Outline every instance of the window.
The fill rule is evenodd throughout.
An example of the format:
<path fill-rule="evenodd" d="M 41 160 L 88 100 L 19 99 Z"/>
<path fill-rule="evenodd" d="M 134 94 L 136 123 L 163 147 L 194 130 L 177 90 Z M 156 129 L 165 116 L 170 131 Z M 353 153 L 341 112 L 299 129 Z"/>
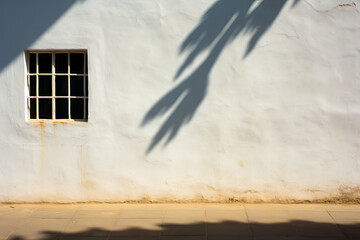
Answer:
<path fill-rule="evenodd" d="M 28 94 L 27 98 L 28 116 L 28 120 L 60 120 L 87 121 L 88 117 L 88 81 L 87 54 L 86 50 L 67 51 L 63 50 L 51 51 L 35 50 L 26 51 L 27 67 L 27 78 Z"/>

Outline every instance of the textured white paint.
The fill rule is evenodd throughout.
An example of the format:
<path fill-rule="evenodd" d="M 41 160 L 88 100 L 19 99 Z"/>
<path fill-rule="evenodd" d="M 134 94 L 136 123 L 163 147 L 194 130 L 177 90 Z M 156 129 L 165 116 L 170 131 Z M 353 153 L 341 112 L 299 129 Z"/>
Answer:
<path fill-rule="evenodd" d="M 359 0 L 333 0 L 329 1 L 319 0 L 304 0 L 314 8 L 314 10 L 321 11 L 329 11 L 335 8 L 340 7 L 356 7 L 358 10 L 360 6 L 359 4 Z"/>
<path fill-rule="evenodd" d="M 347 188 L 350 193 L 360 185 L 360 17 L 356 1 L 316 0 L 301 1 L 293 7 L 291 0 L 286 4 L 271 26 L 264 34 L 248 57 L 243 57 L 251 32 L 243 32 L 222 51 L 210 74 L 207 94 L 189 123 L 181 127 L 176 137 L 164 148 L 160 143 L 146 156 L 146 151 L 154 135 L 172 111 L 142 127 L 141 123 L 147 111 L 165 94 L 178 84 L 202 62 L 207 53 L 203 52 L 177 82 L 173 82 L 173 77 L 187 55 L 178 56 L 178 50 L 182 42 L 197 25 L 201 17 L 215 2 L 208 0 L 108 0 L 83 0 L 75 3 L 28 46 L 21 42 L 21 33 L 11 42 L 19 49 L 88 49 L 89 61 L 89 123 L 45 124 L 26 122 L 24 53 L 20 52 L 0 71 L 0 201 L 50 201 L 59 202 L 82 201 L 118 201 L 148 199 L 153 200 L 209 200 L 214 201 L 231 199 L 254 200 L 309 200 L 335 197 Z M 1 28 L 8 23 L 0 21 Z"/>

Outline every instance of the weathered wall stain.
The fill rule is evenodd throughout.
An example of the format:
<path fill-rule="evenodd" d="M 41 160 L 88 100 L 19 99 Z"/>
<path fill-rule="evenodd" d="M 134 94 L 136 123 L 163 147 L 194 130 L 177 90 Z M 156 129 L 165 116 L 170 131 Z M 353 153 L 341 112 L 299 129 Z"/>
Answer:
<path fill-rule="evenodd" d="M 264 200 L 260 198 L 254 197 L 221 197 L 217 200 L 210 200 L 204 196 L 200 196 L 195 198 L 183 199 L 177 199 L 172 196 L 170 197 L 164 197 L 155 199 L 150 196 L 143 196 L 138 199 L 118 200 L 111 200 L 111 199 L 96 201 L 97 200 L 75 201 L 48 201 L 44 200 L 40 201 L 26 201 L 22 200 L 16 201 L 1 201 L 5 204 L 18 203 L 57 203 L 61 204 L 78 203 L 146 203 L 150 204 L 165 203 L 268 203 L 291 204 L 360 204 L 360 197 L 358 193 L 359 189 L 357 186 L 357 189 L 349 195 L 349 193 L 345 194 L 339 194 L 332 197 L 325 198 L 307 199 L 285 198 L 286 199 L 273 198 Z"/>
<path fill-rule="evenodd" d="M 239 161 L 238 164 L 240 168 L 244 168 L 244 163 L 241 161 Z"/>
<path fill-rule="evenodd" d="M 44 176 L 46 156 L 46 124 L 43 122 L 39 122 L 40 141 L 40 174 L 41 176 L 43 182 L 44 180 Z"/>

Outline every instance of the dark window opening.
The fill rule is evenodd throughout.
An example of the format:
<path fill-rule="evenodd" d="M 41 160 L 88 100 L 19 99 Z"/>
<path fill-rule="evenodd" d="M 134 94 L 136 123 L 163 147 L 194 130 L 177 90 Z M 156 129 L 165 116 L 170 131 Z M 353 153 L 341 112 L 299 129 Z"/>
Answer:
<path fill-rule="evenodd" d="M 85 96 L 88 96 L 88 78 L 86 75 L 85 80 Z"/>
<path fill-rule="evenodd" d="M 45 53 L 41 53 L 39 54 L 38 55 L 38 61 L 39 61 L 38 65 L 39 69 L 39 73 L 51 73 L 52 71 L 52 54 Z"/>
<path fill-rule="evenodd" d="M 56 119 L 68 119 L 68 99 L 64 98 L 66 99 L 58 98 L 60 99 L 56 99 Z"/>
<path fill-rule="evenodd" d="M 84 81 L 83 77 L 75 76 L 71 76 L 70 83 L 70 88 L 71 96 L 85 96 L 84 93 Z"/>
<path fill-rule="evenodd" d="M 39 96 L 52 96 L 52 76 L 39 76 Z"/>
<path fill-rule="evenodd" d="M 30 76 L 30 80 L 29 85 L 30 83 L 29 90 L 29 95 L 32 96 L 36 96 L 36 76 Z"/>
<path fill-rule="evenodd" d="M 51 119 L 52 117 L 52 99 L 46 98 L 42 99 L 39 99 L 39 118 L 42 119 Z"/>
<path fill-rule="evenodd" d="M 30 99 L 30 107 L 29 105 L 30 109 L 30 119 L 36 119 L 36 99 Z"/>
<path fill-rule="evenodd" d="M 29 68 L 29 72 L 32 73 L 36 73 L 36 54 L 32 53 L 33 54 L 28 54 L 30 55 L 29 58 L 30 63 Z"/>
<path fill-rule="evenodd" d="M 55 81 L 55 91 L 56 96 L 68 96 L 68 77 L 66 76 L 56 76 Z"/>
<path fill-rule="evenodd" d="M 85 119 L 88 119 L 88 101 L 90 100 L 86 99 L 85 100 Z"/>
<path fill-rule="evenodd" d="M 56 54 L 55 55 L 55 69 L 56 73 L 68 73 L 68 54 L 66 53 L 58 53 Z"/>
<path fill-rule="evenodd" d="M 74 53 L 70 53 L 70 73 L 75 73 L 79 74 L 84 73 L 84 54 Z"/>
<path fill-rule="evenodd" d="M 57 51 L 52 52 L 38 51 L 29 51 L 27 56 L 28 62 L 28 72 L 27 76 L 28 82 L 28 103 L 29 119 L 41 119 L 54 120 L 58 119 L 79 120 L 88 120 L 88 78 L 87 55 L 86 51 Z"/>
<path fill-rule="evenodd" d="M 80 119 L 84 118 L 84 99 L 71 99 L 71 118 L 74 119 Z"/>

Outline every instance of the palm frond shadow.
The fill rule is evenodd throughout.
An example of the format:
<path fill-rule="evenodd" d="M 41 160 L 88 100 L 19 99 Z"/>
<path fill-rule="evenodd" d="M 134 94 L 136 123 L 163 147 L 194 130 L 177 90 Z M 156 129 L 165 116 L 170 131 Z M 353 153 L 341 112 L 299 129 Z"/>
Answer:
<path fill-rule="evenodd" d="M 188 53 L 183 63 L 178 69 L 175 75 L 174 80 L 178 79 L 200 54 L 205 51 L 209 52 L 204 61 L 191 73 L 187 76 L 177 85 L 156 102 L 145 115 L 140 126 L 145 126 L 156 118 L 162 116 L 172 110 L 168 117 L 162 124 L 157 132 L 152 139 L 146 153 L 150 153 L 164 138 L 165 140 L 164 146 L 174 139 L 183 125 L 187 124 L 191 120 L 206 96 L 211 72 L 217 60 L 224 49 L 228 45 L 232 42 L 242 33 L 251 35 L 243 58 L 246 58 L 254 49 L 261 38 L 273 23 L 287 1 L 288 0 L 265 0 L 261 1 L 249 0 L 219 0 L 206 11 L 197 27 L 190 33 L 180 46 L 180 54 Z M 296 4 L 297 0 L 293 3 Z"/>

